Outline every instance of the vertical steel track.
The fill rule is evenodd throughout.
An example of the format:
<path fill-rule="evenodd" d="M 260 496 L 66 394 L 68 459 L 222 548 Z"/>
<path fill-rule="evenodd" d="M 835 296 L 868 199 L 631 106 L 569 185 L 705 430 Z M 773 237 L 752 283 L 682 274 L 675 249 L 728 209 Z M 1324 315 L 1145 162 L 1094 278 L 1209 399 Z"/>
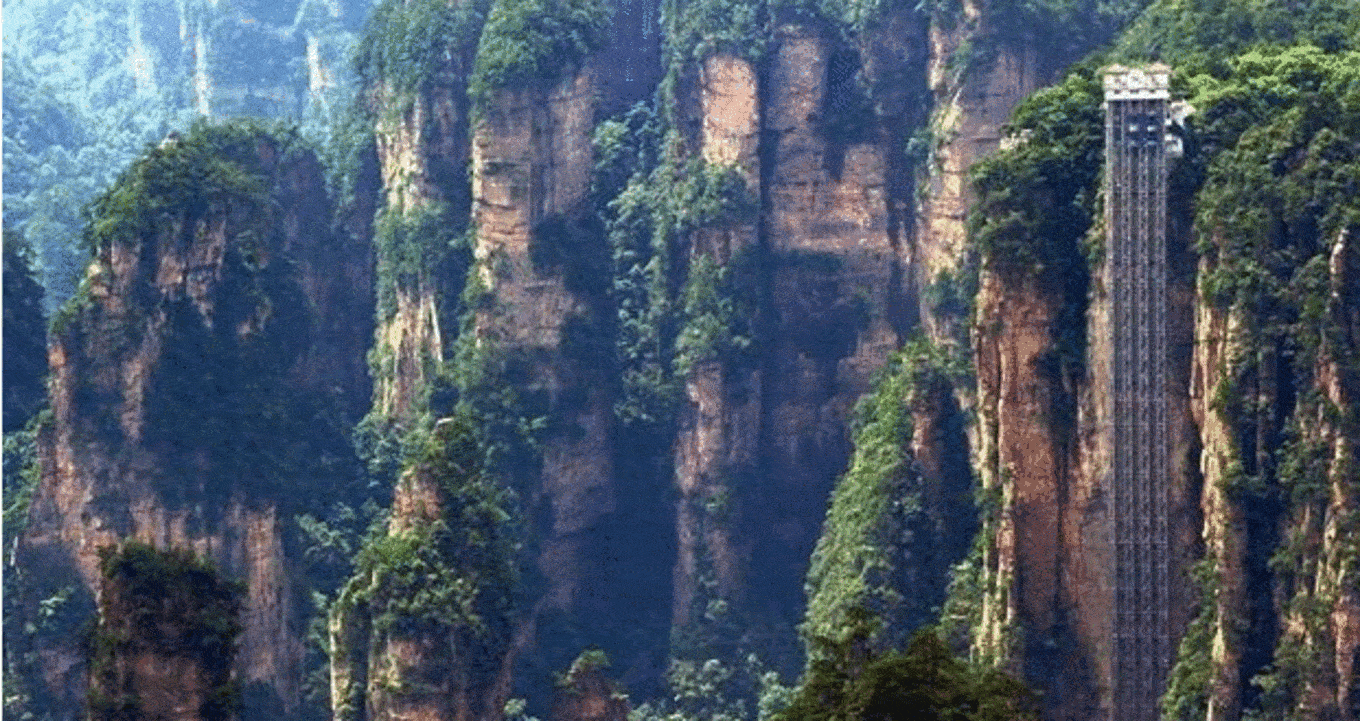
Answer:
<path fill-rule="evenodd" d="M 1118 721 L 1156 721 L 1172 654 L 1168 607 L 1170 603 L 1168 501 L 1167 349 L 1166 308 L 1167 271 L 1166 248 L 1167 157 L 1163 138 L 1168 106 L 1165 87 L 1143 88 L 1139 82 L 1148 76 L 1137 72 L 1138 79 L 1117 85 L 1122 92 L 1111 92 L 1111 78 L 1107 73 L 1106 122 L 1107 262 L 1111 265 L 1113 349 L 1113 469 L 1115 580 L 1113 718 Z"/>

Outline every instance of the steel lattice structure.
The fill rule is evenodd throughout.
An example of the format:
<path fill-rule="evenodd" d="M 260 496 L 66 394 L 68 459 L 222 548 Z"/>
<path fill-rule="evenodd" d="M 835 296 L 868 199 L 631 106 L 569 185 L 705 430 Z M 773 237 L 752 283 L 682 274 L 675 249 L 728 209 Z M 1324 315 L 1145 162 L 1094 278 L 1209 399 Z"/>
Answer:
<path fill-rule="evenodd" d="M 1107 261 L 1111 270 L 1113 349 L 1113 521 L 1115 608 L 1113 658 L 1113 718 L 1119 721 L 1155 721 L 1173 653 L 1169 613 L 1170 598 L 1168 505 L 1169 439 L 1167 419 L 1167 267 L 1166 244 L 1167 172 L 1166 126 L 1169 100 L 1169 69 L 1128 69 L 1116 66 L 1105 73 Z"/>

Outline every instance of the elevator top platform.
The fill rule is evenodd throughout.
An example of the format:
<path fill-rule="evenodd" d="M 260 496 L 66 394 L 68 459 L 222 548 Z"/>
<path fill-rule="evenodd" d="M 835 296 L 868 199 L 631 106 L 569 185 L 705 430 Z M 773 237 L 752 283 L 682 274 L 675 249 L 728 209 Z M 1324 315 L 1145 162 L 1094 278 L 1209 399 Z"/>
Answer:
<path fill-rule="evenodd" d="M 1106 101 L 1170 99 L 1170 78 L 1171 68 L 1159 63 L 1144 67 L 1131 68 L 1120 65 L 1114 65 L 1105 69 L 1103 83 Z"/>

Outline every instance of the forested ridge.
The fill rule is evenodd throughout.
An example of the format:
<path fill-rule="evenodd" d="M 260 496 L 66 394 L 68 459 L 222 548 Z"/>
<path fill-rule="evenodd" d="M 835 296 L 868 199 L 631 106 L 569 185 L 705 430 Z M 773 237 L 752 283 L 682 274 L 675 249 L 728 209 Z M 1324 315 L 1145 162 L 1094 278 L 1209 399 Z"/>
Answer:
<path fill-rule="evenodd" d="M 13 717 L 717 721 L 1095 719 L 1111 715 L 1107 422 L 1111 269 L 1107 268 L 1102 69 L 1165 62 L 1187 114 L 1169 181 L 1171 497 L 1176 639 L 1159 713 L 1168 721 L 1360 718 L 1360 63 L 1360 5 L 1352 0 L 926 0 L 305 0 L 301 1 L 25 0 L 11 4 L 4 30 L 4 708 Z"/>

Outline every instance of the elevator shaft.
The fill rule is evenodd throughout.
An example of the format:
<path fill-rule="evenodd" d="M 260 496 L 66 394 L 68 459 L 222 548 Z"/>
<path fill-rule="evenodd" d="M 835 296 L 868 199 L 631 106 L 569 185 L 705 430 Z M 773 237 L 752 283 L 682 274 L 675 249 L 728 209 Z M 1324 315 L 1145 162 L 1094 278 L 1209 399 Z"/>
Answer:
<path fill-rule="evenodd" d="M 1113 344 L 1112 393 L 1114 599 L 1112 700 L 1114 721 L 1156 721 L 1173 653 L 1170 620 L 1169 446 L 1167 394 L 1167 254 L 1166 250 L 1168 70 L 1127 69 L 1116 66 L 1105 73 L 1107 262 L 1110 269 Z"/>

